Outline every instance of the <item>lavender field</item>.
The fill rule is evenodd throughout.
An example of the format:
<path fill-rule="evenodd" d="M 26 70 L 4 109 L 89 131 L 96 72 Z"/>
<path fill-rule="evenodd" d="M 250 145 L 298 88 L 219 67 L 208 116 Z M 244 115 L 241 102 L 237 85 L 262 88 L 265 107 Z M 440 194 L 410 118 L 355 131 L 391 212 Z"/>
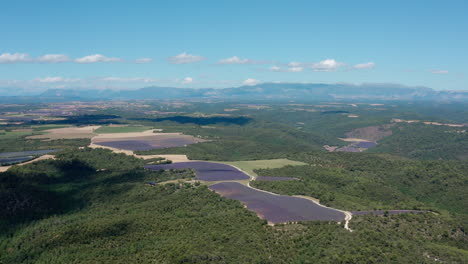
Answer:
<path fill-rule="evenodd" d="M 8 152 L 0 153 L 0 165 L 7 166 L 5 165 L 10 165 L 25 162 L 31 160 L 36 156 L 40 156 L 49 153 L 53 152 L 58 150 L 36 150 L 34 151 L 12 152 Z"/>
<path fill-rule="evenodd" d="M 319 220 L 326 221 L 340 221 L 344 220 L 345 216 L 342 212 L 332 209 L 320 206 L 306 199 L 302 198 L 281 195 L 277 195 L 257 190 L 235 182 L 222 182 L 210 186 L 209 188 L 224 197 L 237 200 L 243 203 L 248 209 L 253 211 L 260 217 L 271 223 L 281 223 L 301 221 Z"/>
<path fill-rule="evenodd" d="M 209 181 L 219 181 L 242 180 L 247 180 L 251 178 L 244 173 L 231 166 L 225 164 L 210 162 L 206 162 L 198 161 L 196 162 L 185 162 L 169 164 L 159 165 L 147 165 L 144 167 L 152 170 L 185 169 L 191 169 L 195 170 L 198 180 Z"/>
<path fill-rule="evenodd" d="M 153 149 L 158 149 L 176 147 L 182 147 L 191 144 L 199 143 L 200 142 L 204 142 L 204 140 L 194 137 L 186 135 L 162 134 L 158 135 L 145 136 L 133 137 L 127 137 L 123 136 L 118 138 L 102 138 L 94 139 L 92 143 L 99 145 L 120 149 L 134 151 L 141 151 Z"/>

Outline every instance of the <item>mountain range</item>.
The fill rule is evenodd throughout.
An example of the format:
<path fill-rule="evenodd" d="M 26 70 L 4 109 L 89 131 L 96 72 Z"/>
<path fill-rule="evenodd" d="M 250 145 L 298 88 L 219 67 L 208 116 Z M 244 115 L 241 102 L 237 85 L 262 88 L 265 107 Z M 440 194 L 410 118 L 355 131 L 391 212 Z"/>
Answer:
<path fill-rule="evenodd" d="M 314 101 L 322 100 L 333 101 L 358 100 L 404 100 L 427 101 L 468 101 L 468 91 L 440 91 L 425 87 L 412 87 L 395 84 L 369 84 L 355 85 L 351 84 L 287 83 L 263 83 L 258 85 L 219 89 L 211 88 L 202 88 L 198 89 L 190 88 L 158 87 L 154 86 L 133 90 L 114 90 L 108 89 L 104 90 L 92 89 L 50 89 L 35 96 L 24 94 L 13 96 L 0 96 L 0 102 L 33 101 L 63 101 L 80 100 L 84 101 L 105 100 L 129 100 L 152 99 L 221 99 L 244 100 L 281 100 Z"/>

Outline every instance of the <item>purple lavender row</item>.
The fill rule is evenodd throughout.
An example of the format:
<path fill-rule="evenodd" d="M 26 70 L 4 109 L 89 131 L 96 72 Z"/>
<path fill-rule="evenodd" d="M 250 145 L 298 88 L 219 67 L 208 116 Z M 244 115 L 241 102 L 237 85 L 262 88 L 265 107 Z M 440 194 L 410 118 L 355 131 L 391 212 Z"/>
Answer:
<path fill-rule="evenodd" d="M 216 181 L 239 180 L 246 180 L 251 178 L 244 173 L 231 166 L 223 164 L 210 162 L 180 162 L 182 163 L 177 163 L 158 165 L 147 165 L 144 167 L 152 170 L 185 169 L 192 169 L 196 171 L 197 179 L 205 181 Z"/>
<path fill-rule="evenodd" d="M 272 223 L 280 223 L 317 220 L 326 221 L 342 221 L 345 216 L 342 212 L 332 209 L 320 206 L 308 200 L 303 198 L 280 195 L 276 195 L 251 188 L 236 182 L 222 182 L 210 186 L 209 188 L 215 191 L 224 197 L 237 200 L 246 205 L 248 209 L 253 211 L 260 217 Z"/>

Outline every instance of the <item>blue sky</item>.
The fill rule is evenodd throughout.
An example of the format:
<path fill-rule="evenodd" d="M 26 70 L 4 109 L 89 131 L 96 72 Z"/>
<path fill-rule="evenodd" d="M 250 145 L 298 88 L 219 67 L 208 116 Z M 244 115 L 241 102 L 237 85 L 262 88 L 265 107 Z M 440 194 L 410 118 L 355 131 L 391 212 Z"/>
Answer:
<path fill-rule="evenodd" d="M 151 85 L 182 87 L 230 87 L 261 82 L 396 83 L 413 86 L 425 86 L 440 90 L 468 90 L 468 1 L 273 1 L 85 1 L 43 1 L 7 1 L 3 3 L 0 19 L 0 87 L 20 88 L 33 91 L 51 88 L 97 88 L 132 89 Z"/>

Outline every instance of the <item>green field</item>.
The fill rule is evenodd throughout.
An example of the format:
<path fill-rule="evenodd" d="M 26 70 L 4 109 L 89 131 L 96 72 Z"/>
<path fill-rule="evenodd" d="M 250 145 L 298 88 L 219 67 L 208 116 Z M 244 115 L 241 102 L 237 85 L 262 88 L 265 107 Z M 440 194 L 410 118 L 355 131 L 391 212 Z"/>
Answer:
<path fill-rule="evenodd" d="M 101 134 L 108 133 L 123 133 L 142 132 L 153 128 L 149 126 L 127 126 L 117 127 L 103 126 L 94 131 L 96 132 L 95 133 Z"/>
<path fill-rule="evenodd" d="M 33 132 L 29 131 L 18 131 L 16 132 L 1 132 L 0 135 L 0 140 L 18 139 L 25 136 L 33 135 Z"/>
<path fill-rule="evenodd" d="M 70 125 L 56 125 L 51 124 L 47 125 L 33 126 L 31 128 L 35 130 L 33 131 L 42 131 L 52 129 L 56 129 L 61 128 L 70 127 Z"/>
<path fill-rule="evenodd" d="M 271 159 L 269 160 L 259 160 L 247 161 L 223 162 L 225 161 L 221 162 L 229 165 L 232 165 L 239 168 L 245 172 L 252 176 L 257 176 L 257 175 L 254 171 L 254 170 L 259 169 L 270 169 L 281 168 L 285 166 L 295 166 L 306 165 L 306 163 L 291 160 L 287 159 Z"/>

